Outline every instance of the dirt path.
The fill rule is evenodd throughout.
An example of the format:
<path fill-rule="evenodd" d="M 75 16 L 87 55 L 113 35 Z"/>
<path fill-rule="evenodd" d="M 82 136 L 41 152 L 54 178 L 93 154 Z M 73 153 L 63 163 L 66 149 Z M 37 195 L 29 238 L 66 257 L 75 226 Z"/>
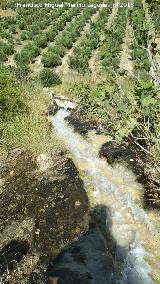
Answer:
<path fill-rule="evenodd" d="M 91 77 L 93 82 L 102 81 L 106 78 L 106 73 L 103 71 L 101 63 L 99 59 L 98 50 L 97 48 L 93 53 L 91 58 L 89 62 L 89 68 L 91 71 Z M 108 30 L 110 29 L 113 22 L 117 14 L 118 8 L 112 8 L 112 11 L 110 15 L 109 16 L 107 24 L 107 28 Z M 100 39 L 100 41 L 103 41 L 104 37 L 104 33 L 102 32 Z"/>
<path fill-rule="evenodd" d="M 127 70 L 129 74 L 133 75 L 133 62 L 131 60 L 130 52 L 129 47 L 133 40 L 132 35 L 132 28 L 130 24 L 129 25 L 129 21 L 128 19 L 126 26 L 126 30 L 125 34 L 124 43 L 122 45 L 122 51 L 120 55 L 120 69 L 123 70 Z"/>

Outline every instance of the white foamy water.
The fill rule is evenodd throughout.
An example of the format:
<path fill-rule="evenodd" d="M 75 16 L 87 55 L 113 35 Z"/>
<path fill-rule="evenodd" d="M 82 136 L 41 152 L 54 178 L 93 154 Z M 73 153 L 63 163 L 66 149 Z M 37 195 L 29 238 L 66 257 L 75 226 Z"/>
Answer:
<path fill-rule="evenodd" d="M 160 236 L 156 227 L 157 223 L 157 215 L 154 213 L 146 213 L 142 207 L 143 189 L 136 181 L 135 175 L 121 165 L 116 165 L 114 168 L 108 164 L 105 160 L 98 157 L 98 150 L 95 138 L 85 139 L 73 131 L 75 130 L 64 120 L 69 115 L 68 111 L 61 109 L 52 120 L 53 125 L 59 136 L 63 141 L 72 155 L 75 163 L 80 172 L 85 172 L 84 179 L 85 188 L 89 195 L 94 200 L 94 204 L 102 204 L 109 208 L 112 225 L 110 229 L 113 237 L 117 244 L 117 247 L 125 248 L 125 254 L 123 268 L 121 274 L 121 279 L 116 282 L 118 284 L 145 284 L 160 283 L 159 273 L 160 269 L 160 240 L 159 242 Z M 92 192 L 91 191 L 91 186 L 93 187 Z"/>

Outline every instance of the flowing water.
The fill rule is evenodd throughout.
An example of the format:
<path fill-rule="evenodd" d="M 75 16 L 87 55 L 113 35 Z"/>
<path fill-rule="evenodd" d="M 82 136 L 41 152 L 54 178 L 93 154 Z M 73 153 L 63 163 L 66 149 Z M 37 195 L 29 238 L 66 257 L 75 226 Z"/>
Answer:
<path fill-rule="evenodd" d="M 52 119 L 53 125 L 59 136 L 67 146 L 78 169 L 82 173 L 86 191 L 90 197 L 91 201 L 94 205 L 102 204 L 109 208 L 111 222 L 112 222 L 110 230 L 113 238 L 117 245 L 117 253 L 122 254 L 123 250 L 123 260 L 121 270 L 121 278 L 115 283 L 120 284 L 145 284 L 160 283 L 160 227 L 157 213 L 153 211 L 147 212 L 142 208 L 143 193 L 143 189 L 141 185 L 137 183 L 136 178 L 133 173 L 122 165 L 117 164 L 113 167 L 108 164 L 105 159 L 100 159 L 98 155 L 99 148 L 106 138 L 103 136 L 97 136 L 91 132 L 86 139 L 79 135 L 74 130 L 64 119 L 71 113 L 64 109 L 60 109 L 56 115 Z M 108 225 L 106 219 L 106 227 Z"/>

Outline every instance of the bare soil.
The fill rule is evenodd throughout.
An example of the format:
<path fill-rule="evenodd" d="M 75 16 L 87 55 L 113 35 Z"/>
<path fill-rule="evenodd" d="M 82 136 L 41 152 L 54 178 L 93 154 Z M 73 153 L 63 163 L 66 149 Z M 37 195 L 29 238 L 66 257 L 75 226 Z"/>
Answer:
<path fill-rule="evenodd" d="M 7 283 L 23 283 L 22 280 L 29 277 L 30 274 L 36 267 L 49 261 L 57 255 L 65 245 L 77 239 L 81 234 L 87 230 L 88 218 L 88 199 L 83 185 L 83 181 L 79 178 L 78 173 L 72 161 L 62 152 L 57 154 L 51 162 L 49 168 L 43 172 L 39 170 L 36 160 L 31 154 L 16 148 L 7 158 L 1 157 L 1 162 L 0 166 L 1 172 L 1 200 L 0 204 L 1 226 L 1 240 L 0 269 L 2 279 L 9 279 Z M 15 248 L 19 247 L 19 251 L 14 253 Z"/>
<path fill-rule="evenodd" d="M 122 45 L 122 51 L 120 57 L 120 68 L 121 70 L 125 70 L 128 71 L 128 72 L 131 76 L 133 72 L 133 64 L 131 60 L 130 52 L 129 47 L 133 40 L 132 35 L 132 28 L 130 24 L 129 25 L 129 21 L 127 21 L 125 36 L 124 41 Z"/>

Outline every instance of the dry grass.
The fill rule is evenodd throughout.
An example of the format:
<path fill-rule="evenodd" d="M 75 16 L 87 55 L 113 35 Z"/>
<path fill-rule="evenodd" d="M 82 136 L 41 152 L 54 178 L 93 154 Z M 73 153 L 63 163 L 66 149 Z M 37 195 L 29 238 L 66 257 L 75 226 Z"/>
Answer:
<path fill-rule="evenodd" d="M 50 89 L 58 95 L 64 95 L 68 97 L 69 98 L 71 97 L 70 90 L 71 88 L 77 84 L 77 85 L 82 83 L 87 84 L 93 86 L 91 85 L 96 85 L 103 82 L 103 80 L 102 76 L 96 77 L 96 78 L 90 74 L 88 73 L 84 75 L 80 74 L 77 72 L 71 69 L 67 72 L 69 73 L 64 74 L 62 78 L 62 84 L 54 87 Z M 105 78 L 104 81 L 105 83 Z"/>
<path fill-rule="evenodd" d="M 16 18 L 16 11 L 14 11 L 10 9 L 4 10 L 0 9 L 0 17 L 8 17 L 8 16 Z"/>
<path fill-rule="evenodd" d="M 49 98 L 45 95 L 41 86 L 34 82 L 33 84 L 29 83 L 22 85 L 22 93 L 23 99 L 29 108 L 29 114 L 25 113 L 26 114 L 17 115 L 13 121 L 6 122 L 3 128 L 3 134 L 1 139 L 1 143 L 5 148 L 9 149 L 18 147 L 26 149 L 30 151 L 35 155 L 43 153 L 47 154 L 47 156 L 51 156 L 62 147 L 62 143 L 58 139 L 56 135 L 50 125 L 45 114 L 47 107 L 50 103 Z"/>

